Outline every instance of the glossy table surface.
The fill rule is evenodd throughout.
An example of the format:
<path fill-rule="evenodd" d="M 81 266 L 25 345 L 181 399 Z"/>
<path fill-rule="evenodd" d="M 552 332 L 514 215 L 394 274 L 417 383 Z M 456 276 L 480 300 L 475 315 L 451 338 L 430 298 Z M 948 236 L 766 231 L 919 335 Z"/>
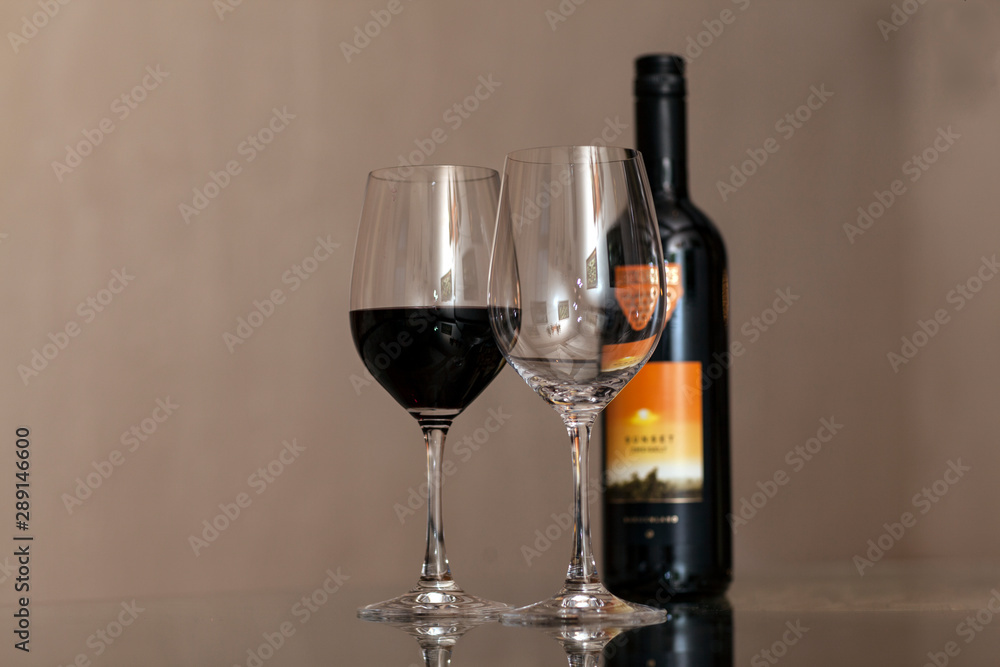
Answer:
<path fill-rule="evenodd" d="M 845 566 L 800 568 L 740 577 L 728 595 L 729 606 L 698 605 L 672 607 L 667 623 L 617 635 L 604 648 L 600 664 L 652 667 L 667 665 L 880 665 L 1000 665 L 1000 564 L 923 563 L 905 564 L 883 563 L 863 577 Z M 7 632 L 0 665 L 202 666 L 262 666 L 381 665 L 404 667 L 433 664 L 559 666 L 580 646 L 533 628 L 509 627 L 494 623 L 475 626 L 456 641 L 448 629 L 422 629 L 424 653 L 414 636 L 389 625 L 360 621 L 355 617 L 356 607 L 399 593 L 398 588 L 350 579 L 332 594 L 309 591 L 222 594 L 179 598 L 31 604 L 30 654 L 13 649 L 16 638 Z M 598 664 L 594 653 L 588 660 L 577 655 L 575 664 Z M 10 620 L 15 608 L 5 604 L 1 612 Z"/>

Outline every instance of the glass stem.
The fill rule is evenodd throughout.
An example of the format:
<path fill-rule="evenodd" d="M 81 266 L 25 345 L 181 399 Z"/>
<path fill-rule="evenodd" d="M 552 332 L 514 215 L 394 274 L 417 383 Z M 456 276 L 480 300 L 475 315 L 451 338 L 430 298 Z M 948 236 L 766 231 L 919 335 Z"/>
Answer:
<path fill-rule="evenodd" d="M 437 647 L 433 648 L 427 648 L 422 650 L 425 667 L 448 667 L 451 663 L 451 649 L 444 647 Z"/>
<path fill-rule="evenodd" d="M 589 446 L 592 422 L 567 424 L 567 430 L 571 439 L 575 502 L 574 507 L 574 533 L 573 556 L 568 568 L 566 587 L 600 583 L 593 554 L 590 533 L 590 520 L 588 460 Z"/>
<path fill-rule="evenodd" d="M 595 654 L 588 653 L 586 654 L 570 654 L 567 656 L 570 667 L 597 667 L 600 663 L 601 653 L 599 652 Z"/>
<path fill-rule="evenodd" d="M 420 580 L 421 584 L 430 584 L 439 589 L 442 583 L 453 582 L 445 548 L 443 525 L 443 508 L 441 491 L 443 447 L 450 423 L 443 420 L 421 421 L 427 452 L 427 542 L 426 553 Z"/>

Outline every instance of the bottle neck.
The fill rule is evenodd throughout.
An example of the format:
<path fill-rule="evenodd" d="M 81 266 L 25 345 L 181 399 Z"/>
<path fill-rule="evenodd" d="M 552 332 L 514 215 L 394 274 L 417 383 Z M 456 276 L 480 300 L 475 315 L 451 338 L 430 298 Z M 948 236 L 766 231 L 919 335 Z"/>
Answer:
<path fill-rule="evenodd" d="M 637 149 L 641 152 L 654 196 L 661 193 L 675 199 L 688 199 L 686 104 L 683 94 L 643 95 L 636 98 L 635 104 L 637 135 Z"/>

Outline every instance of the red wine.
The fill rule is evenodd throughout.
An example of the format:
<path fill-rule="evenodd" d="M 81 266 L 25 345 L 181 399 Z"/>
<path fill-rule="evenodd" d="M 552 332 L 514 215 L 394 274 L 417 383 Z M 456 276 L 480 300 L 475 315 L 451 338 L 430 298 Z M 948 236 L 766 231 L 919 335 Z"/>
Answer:
<path fill-rule="evenodd" d="M 649 362 L 606 408 L 604 415 L 604 573 L 607 586 L 621 596 L 647 604 L 724 593 L 732 578 L 731 532 L 725 518 L 730 510 L 730 455 L 728 359 L 728 285 L 725 248 L 721 236 L 710 220 L 689 201 L 687 185 L 684 60 L 674 55 L 652 55 L 637 59 L 635 88 L 638 148 L 642 154 L 652 188 L 666 265 L 668 316 L 663 335 Z"/>
<path fill-rule="evenodd" d="M 495 343 L 486 307 L 425 307 L 421 308 L 389 308 L 353 310 L 350 314 L 351 329 L 356 347 L 364 363 L 373 376 L 399 404 L 415 415 L 428 412 L 458 414 L 480 394 L 502 368 L 504 360 Z"/>

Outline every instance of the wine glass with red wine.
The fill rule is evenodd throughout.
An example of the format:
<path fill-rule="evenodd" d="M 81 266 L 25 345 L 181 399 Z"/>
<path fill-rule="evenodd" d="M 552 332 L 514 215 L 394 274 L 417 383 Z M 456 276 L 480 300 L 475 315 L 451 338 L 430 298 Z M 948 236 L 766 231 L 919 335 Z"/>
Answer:
<path fill-rule="evenodd" d="M 665 612 L 622 600 L 609 593 L 599 579 L 591 546 L 588 492 L 588 448 L 591 428 L 597 416 L 647 361 L 661 336 L 665 313 L 663 258 L 650 189 L 640 155 L 634 150 L 592 145 L 515 150 L 506 159 L 489 280 L 489 312 L 497 343 L 506 359 L 528 385 L 561 416 L 570 435 L 575 496 L 573 555 L 562 590 L 549 600 L 501 614 L 503 623 L 543 624 L 600 622 L 628 626 L 663 620 Z"/>
<path fill-rule="evenodd" d="M 351 293 L 350 323 L 355 345 L 367 369 L 389 394 L 416 419 L 423 432 L 427 452 L 428 500 L 427 548 L 422 573 L 415 587 L 401 596 L 359 609 L 359 617 L 372 620 L 400 620 L 427 617 L 494 617 L 508 606 L 465 593 L 453 580 L 445 550 L 442 516 L 441 469 L 444 440 L 453 420 L 486 388 L 505 363 L 494 340 L 486 308 L 487 279 L 499 188 L 498 172 L 487 168 L 458 166 L 404 166 L 377 170 L 369 174 L 354 259 Z"/>

